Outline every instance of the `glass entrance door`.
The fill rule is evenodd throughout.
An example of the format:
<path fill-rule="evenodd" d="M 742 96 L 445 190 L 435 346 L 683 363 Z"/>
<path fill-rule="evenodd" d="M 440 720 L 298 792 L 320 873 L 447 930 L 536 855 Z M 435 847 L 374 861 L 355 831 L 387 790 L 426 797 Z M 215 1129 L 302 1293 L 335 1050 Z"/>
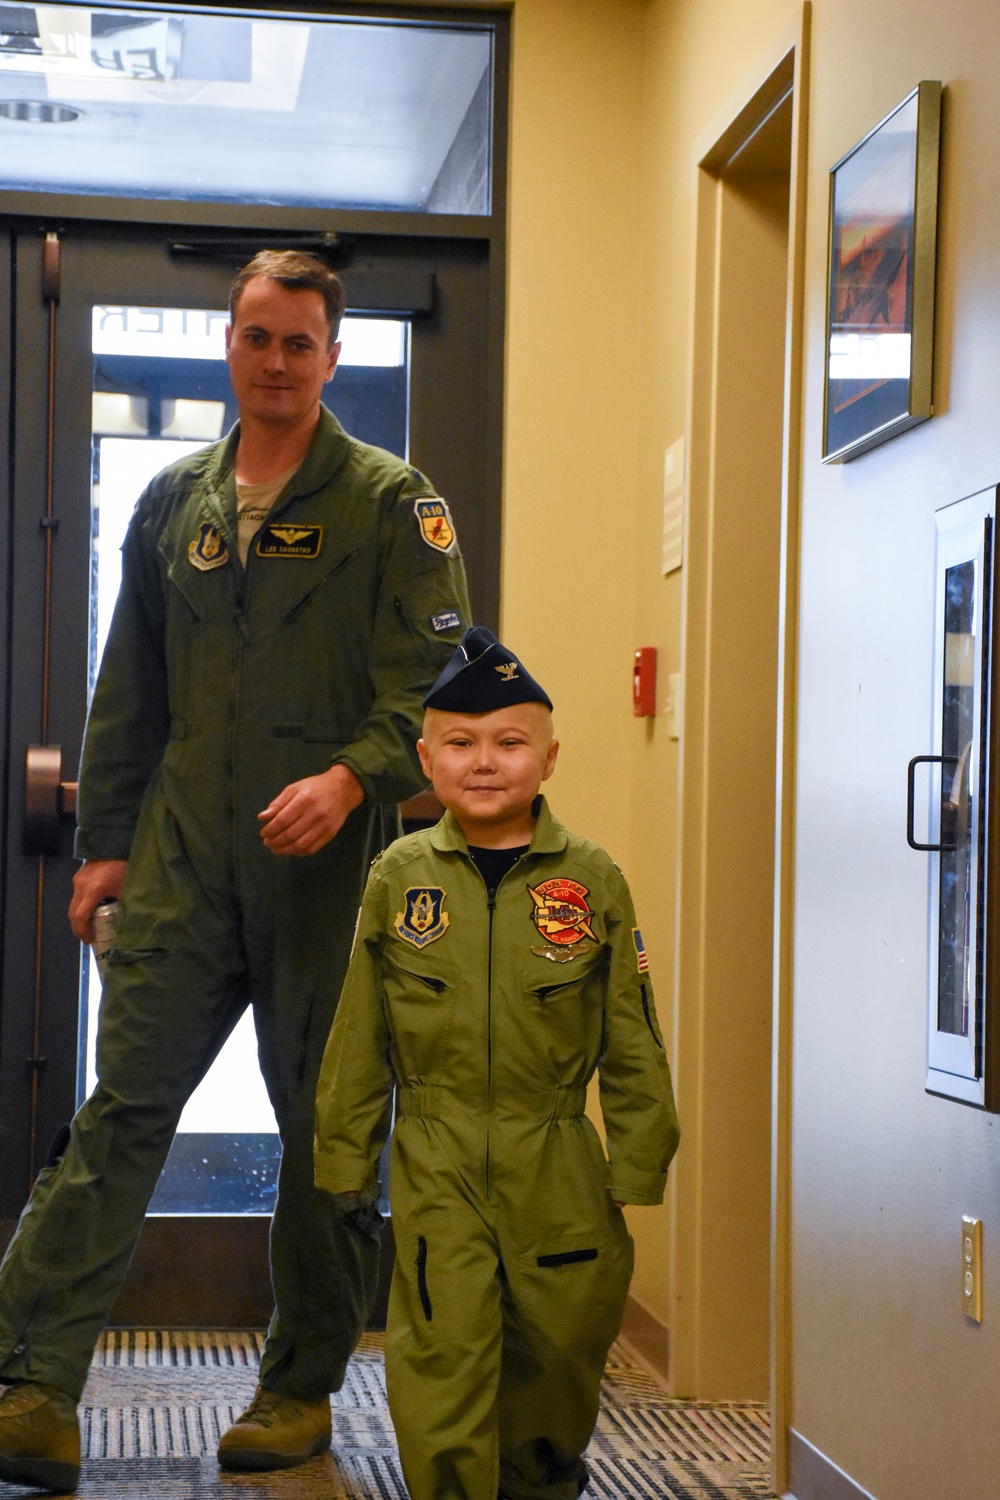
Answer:
<path fill-rule="evenodd" d="M 93 360 L 91 507 L 92 546 L 88 656 L 89 689 L 92 693 L 120 583 L 120 549 L 135 502 L 148 482 L 167 465 L 224 436 L 238 416 L 225 362 L 226 307 L 204 308 L 103 305 L 93 307 L 91 333 Z M 281 1151 L 274 1117 L 256 1061 L 256 1039 L 248 1010 L 183 1112 L 173 1149 L 150 1207 L 152 1213 L 219 1214 L 272 1211 Z M 408 457 L 409 321 L 354 315 L 343 319 L 338 377 L 326 395 L 328 404 L 357 437 Z M 78 1104 L 97 1083 L 94 1063 L 100 981 L 93 952 L 84 950 L 81 985 Z"/>
<path fill-rule="evenodd" d="M 10 671 L 3 987 L 0 1003 L 0 1134 L 4 1143 L 0 1219 L 15 1217 L 53 1139 L 91 1087 L 100 982 L 89 954 L 73 940 L 66 918 L 72 872 L 72 793 L 86 713 L 120 579 L 119 547 L 135 500 L 149 478 L 168 462 L 222 436 L 236 416 L 223 354 L 227 296 L 236 261 L 172 254 L 170 232 L 80 225 L 54 242 L 36 229 L 8 227 L 13 345 L 11 399 Z M 469 563 L 473 597 L 493 594 L 478 575 L 496 573 L 499 547 L 488 532 L 482 482 L 489 439 L 486 395 L 487 255 L 467 243 L 423 245 L 415 269 L 434 289 L 419 314 L 392 304 L 408 249 L 374 241 L 358 250 L 359 272 L 343 271 L 349 302 L 340 366 L 325 399 L 350 432 L 399 453 L 435 478 L 452 505 Z M 235 1217 L 258 1225 L 273 1205 L 280 1144 L 257 1064 L 252 1022 L 247 1012 L 189 1105 L 150 1210 L 173 1221 L 172 1257 L 191 1245 L 190 1263 L 173 1266 L 175 1277 L 195 1281 L 203 1274 L 205 1231 Z M 24 842 L 25 751 L 41 739 L 62 749 L 56 800 L 67 816 L 48 853 L 26 852 Z M 141 1317 L 162 1318 L 153 1277 Z M 219 1285 L 216 1319 L 225 1323 L 225 1286 Z"/>

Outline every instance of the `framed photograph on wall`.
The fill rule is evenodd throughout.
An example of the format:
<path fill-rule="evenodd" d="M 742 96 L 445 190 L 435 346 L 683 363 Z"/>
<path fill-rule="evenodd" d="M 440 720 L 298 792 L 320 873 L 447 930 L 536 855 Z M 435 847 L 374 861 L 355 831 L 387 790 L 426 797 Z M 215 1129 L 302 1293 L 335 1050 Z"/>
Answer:
<path fill-rule="evenodd" d="M 941 82 L 924 81 L 830 170 L 828 297 L 823 449 L 824 463 L 850 460 L 932 416 L 933 335 L 941 101 Z"/>

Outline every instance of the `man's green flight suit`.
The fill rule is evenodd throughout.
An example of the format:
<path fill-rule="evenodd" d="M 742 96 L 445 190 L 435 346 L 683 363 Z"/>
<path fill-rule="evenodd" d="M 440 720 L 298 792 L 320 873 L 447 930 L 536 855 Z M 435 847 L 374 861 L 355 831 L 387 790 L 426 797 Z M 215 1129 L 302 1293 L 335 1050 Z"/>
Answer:
<path fill-rule="evenodd" d="M 620 1326 L 633 1260 L 631 1240 L 616 1202 L 659 1203 L 678 1136 L 669 1070 L 655 1016 L 647 961 L 624 878 L 602 849 L 565 831 L 543 803 L 530 848 L 501 880 L 493 906 L 451 813 L 432 829 L 400 840 L 377 861 L 365 893 L 351 963 L 322 1067 L 317 1098 L 316 1182 L 330 1193 L 372 1195 L 395 1081 L 399 1115 L 393 1135 L 389 1191 L 398 1253 L 390 1298 L 386 1354 L 389 1401 L 411 1500 L 496 1500 L 498 1487 L 509 1500 L 575 1500 L 587 1475 L 581 1456 L 593 1432 L 606 1354 Z M 587 1083 L 598 1067 L 608 1157 L 585 1111 Z"/>
<path fill-rule="evenodd" d="M 421 698 L 453 650 L 468 615 L 463 570 L 447 512 L 426 479 L 389 454 L 354 441 L 324 409 L 311 448 L 253 542 L 245 571 L 237 551 L 233 463 L 239 432 L 161 472 L 140 499 L 124 544 L 122 585 L 89 718 L 81 769 L 78 855 L 129 860 L 122 923 L 107 971 L 98 1038 L 96 1090 L 77 1115 L 62 1162 L 41 1172 L 0 1272 L 0 1377 L 40 1380 L 79 1398 L 95 1339 L 109 1314 L 182 1109 L 249 1001 L 253 1006 L 262 1069 L 284 1142 L 270 1252 L 276 1307 L 261 1371 L 263 1385 L 296 1397 L 337 1389 L 369 1309 L 376 1278 L 378 1214 L 345 1216 L 312 1182 L 315 1080 L 348 959 L 360 896 L 371 859 L 399 829 L 395 804 L 423 785 L 415 754 Z M 261 843 L 257 814 L 288 784 L 339 762 L 357 773 L 367 796 L 331 843 L 310 858 L 274 857 Z"/>

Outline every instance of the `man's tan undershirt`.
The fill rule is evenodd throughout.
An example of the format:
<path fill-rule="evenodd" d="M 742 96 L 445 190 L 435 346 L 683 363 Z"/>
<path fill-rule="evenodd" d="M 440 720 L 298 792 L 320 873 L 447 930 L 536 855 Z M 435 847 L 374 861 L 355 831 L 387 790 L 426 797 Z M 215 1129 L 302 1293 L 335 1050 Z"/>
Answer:
<path fill-rule="evenodd" d="M 238 547 L 241 561 L 246 567 L 251 541 L 262 523 L 266 520 L 275 500 L 291 479 L 301 464 L 296 463 L 283 474 L 272 480 L 262 484 L 245 484 L 236 479 L 238 535 Z"/>

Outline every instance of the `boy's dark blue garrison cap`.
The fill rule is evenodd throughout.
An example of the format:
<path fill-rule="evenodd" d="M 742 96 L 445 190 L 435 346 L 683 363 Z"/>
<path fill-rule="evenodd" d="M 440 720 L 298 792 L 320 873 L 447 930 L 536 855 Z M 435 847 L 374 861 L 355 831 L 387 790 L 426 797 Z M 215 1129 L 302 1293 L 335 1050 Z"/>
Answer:
<path fill-rule="evenodd" d="M 551 700 L 514 654 L 485 626 L 471 626 L 464 634 L 460 643 L 423 702 L 424 708 L 463 713 L 485 713 L 523 702 L 538 701 L 552 709 Z"/>

